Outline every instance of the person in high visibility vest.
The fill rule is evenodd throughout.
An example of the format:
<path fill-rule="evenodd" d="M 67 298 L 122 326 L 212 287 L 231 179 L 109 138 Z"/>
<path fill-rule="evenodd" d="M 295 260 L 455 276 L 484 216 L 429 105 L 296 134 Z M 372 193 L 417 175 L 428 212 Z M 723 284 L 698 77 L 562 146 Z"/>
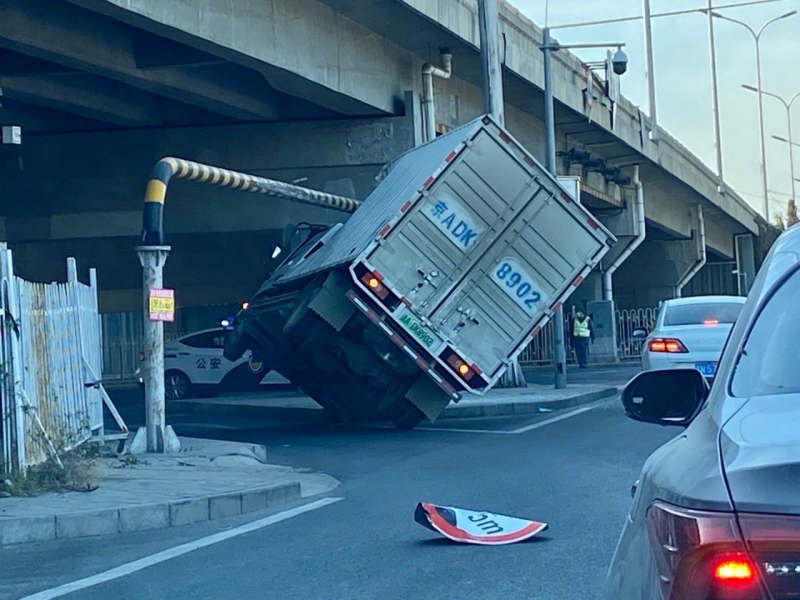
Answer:
<path fill-rule="evenodd" d="M 595 338 L 594 326 L 591 318 L 580 309 L 574 313 L 572 330 L 573 345 L 580 370 L 588 368 L 588 360 L 590 348 L 590 342 L 593 343 Z"/>

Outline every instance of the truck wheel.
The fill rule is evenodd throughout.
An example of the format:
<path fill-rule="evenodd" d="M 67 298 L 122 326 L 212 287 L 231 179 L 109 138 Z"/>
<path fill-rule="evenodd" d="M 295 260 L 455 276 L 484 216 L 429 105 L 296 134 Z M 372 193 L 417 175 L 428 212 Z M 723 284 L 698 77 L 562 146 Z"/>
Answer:
<path fill-rule="evenodd" d="M 417 426 L 420 422 L 424 420 L 425 416 L 416 406 L 407 401 L 407 405 L 404 409 L 401 414 L 396 417 L 393 422 L 398 429 L 405 430 L 410 430 Z"/>
<path fill-rule="evenodd" d="M 230 332 L 226 339 L 223 355 L 229 361 L 234 362 L 240 358 L 250 348 L 256 344 L 251 336 L 240 328 Z"/>

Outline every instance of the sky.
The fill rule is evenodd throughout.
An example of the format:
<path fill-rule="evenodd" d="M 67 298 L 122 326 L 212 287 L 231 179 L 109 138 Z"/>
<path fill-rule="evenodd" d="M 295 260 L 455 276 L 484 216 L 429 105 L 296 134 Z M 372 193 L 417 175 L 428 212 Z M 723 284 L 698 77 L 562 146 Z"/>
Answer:
<path fill-rule="evenodd" d="M 710 167 L 716 171 L 707 17 L 699 13 L 652 19 L 658 123 Z M 756 93 L 742 89 L 741 84 L 756 84 L 755 42 L 744 27 L 718 19 L 715 25 L 720 104 L 724 176 L 727 183 L 761 213 L 763 205 L 759 167 L 760 163 L 759 127 Z M 770 25 L 761 38 L 762 89 L 789 99 L 800 91 L 800 18 L 800 14 Z M 607 42 L 625 42 L 630 63 L 621 83 L 623 95 L 647 110 L 642 21 L 554 30 L 553 35 L 560 43 Z M 770 210 L 783 212 L 791 193 L 789 149 L 786 143 L 772 139 L 771 135 L 788 136 L 786 110 L 776 98 L 764 97 L 768 185 L 770 192 Z M 549 0 L 549 26 L 642 14 L 642 0 Z M 761 5 L 721 10 L 722 14 L 746 22 L 757 31 L 769 19 L 800 8 L 800 0 L 779 0 Z M 706 0 L 651 0 L 651 13 L 706 7 Z M 541 26 L 545 20 L 545 0 L 509 0 L 520 10 Z M 794 140 L 800 144 L 800 101 L 799 97 L 792 108 Z M 601 60 L 606 54 L 603 49 L 572 50 L 583 60 Z M 800 178 L 800 147 L 795 146 L 795 177 Z M 737 3 L 743 0 L 714 0 L 714 6 Z M 800 182 L 795 183 L 800 197 Z"/>

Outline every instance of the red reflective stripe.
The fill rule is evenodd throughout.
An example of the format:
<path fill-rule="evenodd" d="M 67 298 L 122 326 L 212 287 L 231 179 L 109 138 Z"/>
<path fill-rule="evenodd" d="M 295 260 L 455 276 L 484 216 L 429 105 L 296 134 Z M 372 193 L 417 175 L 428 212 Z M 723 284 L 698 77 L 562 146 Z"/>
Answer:
<path fill-rule="evenodd" d="M 580 276 L 576 278 L 572 285 L 575 287 L 577 287 L 584 281 L 584 277 L 582 276 Z"/>
<path fill-rule="evenodd" d="M 411 308 L 412 304 L 410 300 L 409 300 L 405 297 L 401 297 L 401 302 L 409 308 Z"/>
<path fill-rule="evenodd" d="M 448 164 L 450 162 L 456 157 L 457 153 L 454 151 L 453 151 L 449 153 L 445 160 Z"/>
<path fill-rule="evenodd" d="M 599 224 L 593 219 L 591 218 L 590 217 L 587 221 L 590 227 L 591 227 L 596 230 L 599 228 Z"/>
<path fill-rule="evenodd" d="M 428 371 L 430 368 L 430 366 L 422 357 L 418 356 L 415 360 L 415 361 L 419 367 L 423 369 L 424 371 Z"/>
<path fill-rule="evenodd" d="M 411 206 L 411 200 L 407 201 L 401 206 L 400 212 L 404 214 L 404 213 L 408 211 L 408 210 Z"/>
<path fill-rule="evenodd" d="M 564 199 L 567 203 L 571 203 L 573 202 L 573 198 L 567 193 L 562 191 L 561 194 L 562 199 Z"/>
<path fill-rule="evenodd" d="M 531 336 L 535 336 L 541 331 L 541 327 L 539 326 L 535 326 L 531 333 Z"/>
<path fill-rule="evenodd" d="M 391 229 L 391 226 L 387 224 L 381 229 L 380 233 L 380 237 L 385 237 Z"/>
<path fill-rule="evenodd" d="M 556 311 L 563 306 L 561 302 L 557 302 L 552 308 L 553 311 Z"/>
<path fill-rule="evenodd" d="M 428 188 L 434 183 L 435 179 L 433 176 L 428 177 L 423 184 L 423 188 L 426 189 Z"/>
<path fill-rule="evenodd" d="M 499 136 L 504 142 L 508 143 L 512 142 L 510 136 L 503 131 L 500 131 Z"/>
<path fill-rule="evenodd" d="M 525 163 L 532 167 L 535 167 L 535 161 L 529 156 L 524 154 L 523 159 Z"/>

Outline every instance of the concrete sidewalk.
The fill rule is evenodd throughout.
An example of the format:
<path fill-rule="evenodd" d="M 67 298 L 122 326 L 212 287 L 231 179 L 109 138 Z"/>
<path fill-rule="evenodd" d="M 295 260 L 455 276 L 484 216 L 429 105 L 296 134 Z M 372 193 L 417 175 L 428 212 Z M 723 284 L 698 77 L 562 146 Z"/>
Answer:
<path fill-rule="evenodd" d="M 439 419 L 456 418 L 469 418 L 532 414 L 577 406 L 617 394 L 619 389 L 615 386 L 602 385 L 576 384 L 565 390 L 556 390 L 549 386 L 530 385 L 526 388 L 490 390 L 485 396 L 466 395 L 457 403 L 451 402 Z M 323 420 L 323 412 L 320 406 L 305 394 L 291 392 L 235 394 L 211 398 L 203 398 L 168 402 L 168 410 L 202 413 L 217 413 L 255 418 L 276 419 L 315 423 Z"/>
<path fill-rule="evenodd" d="M 98 459 L 98 488 L 91 492 L 50 493 L 35 497 L 0 498 L 0 546 L 37 541 L 86 537 L 164 528 L 255 512 L 331 491 L 340 483 L 326 474 L 301 472 L 289 467 L 267 464 L 265 447 L 258 445 L 181 437 L 182 450 L 175 454 L 126 456 Z"/>

